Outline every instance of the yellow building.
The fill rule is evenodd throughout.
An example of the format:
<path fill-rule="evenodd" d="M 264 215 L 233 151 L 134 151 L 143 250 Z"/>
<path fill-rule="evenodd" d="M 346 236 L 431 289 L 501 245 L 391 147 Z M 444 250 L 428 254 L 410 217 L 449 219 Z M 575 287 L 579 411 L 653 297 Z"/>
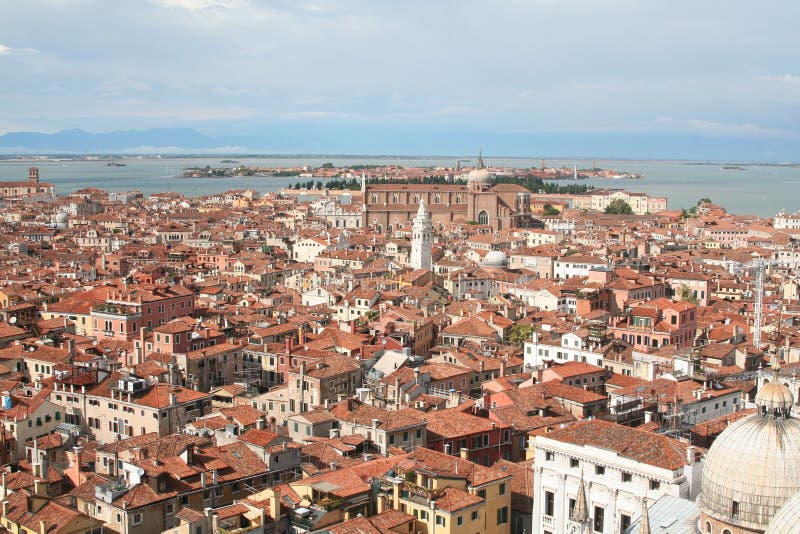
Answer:
<path fill-rule="evenodd" d="M 479 465 L 457 456 L 441 453 L 423 448 L 419 448 L 407 456 L 407 460 L 398 464 L 396 476 L 383 479 L 392 485 L 391 506 L 415 517 L 417 524 L 415 530 L 423 534 L 475 534 L 489 532 L 500 534 L 510 534 L 511 516 L 511 475 L 499 470 Z"/>
<path fill-rule="evenodd" d="M 23 490 L 6 495 L 2 503 L 2 511 L 0 517 L 0 523 L 6 531 L 17 534 L 100 534 L 103 530 L 103 522 L 92 518 L 87 515 L 60 504 L 44 496 L 44 491 L 37 482 L 36 490 L 31 493 Z"/>

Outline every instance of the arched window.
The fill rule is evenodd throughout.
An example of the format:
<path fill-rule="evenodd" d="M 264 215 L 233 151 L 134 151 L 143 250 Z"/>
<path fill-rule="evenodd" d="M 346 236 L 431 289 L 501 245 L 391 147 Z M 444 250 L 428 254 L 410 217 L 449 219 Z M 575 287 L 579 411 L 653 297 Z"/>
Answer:
<path fill-rule="evenodd" d="M 478 221 L 477 222 L 482 225 L 487 225 L 489 222 L 489 218 L 488 213 L 484 210 L 483 210 L 479 213 L 478 217 Z"/>
<path fill-rule="evenodd" d="M 724 529 L 726 530 L 723 530 L 722 534 L 732 534 L 732 532 L 728 529 Z"/>
<path fill-rule="evenodd" d="M 376 230 L 376 231 L 378 234 L 382 234 L 383 232 L 383 226 L 380 224 L 378 224 Z"/>
<path fill-rule="evenodd" d="M 707 534 L 711 534 L 712 532 L 712 527 L 710 522 L 708 521 L 706 521 L 705 526 L 705 533 Z"/>
<path fill-rule="evenodd" d="M 391 224 L 387 226 L 387 234 L 391 235 L 393 231 L 393 227 Z"/>
<path fill-rule="evenodd" d="M 418 194 L 415 194 L 414 197 L 414 204 L 419 204 L 420 200 L 420 198 Z"/>
<path fill-rule="evenodd" d="M 378 195 L 374 193 L 371 196 L 371 203 L 375 204 L 378 203 Z"/>
<path fill-rule="evenodd" d="M 398 204 L 399 202 L 399 198 L 398 194 L 395 193 L 393 196 L 393 200 L 391 201 L 395 204 Z"/>
<path fill-rule="evenodd" d="M 436 204 L 440 204 L 441 202 L 441 198 L 439 194 L 436 194 L 434 199 L 434 203 Z"/>
<path fill-rule="evenodd" d="M 455 203 L 458 204 L 462 203 L 461 202 L 461 195 L 456 195 L 455 199 Z"/>

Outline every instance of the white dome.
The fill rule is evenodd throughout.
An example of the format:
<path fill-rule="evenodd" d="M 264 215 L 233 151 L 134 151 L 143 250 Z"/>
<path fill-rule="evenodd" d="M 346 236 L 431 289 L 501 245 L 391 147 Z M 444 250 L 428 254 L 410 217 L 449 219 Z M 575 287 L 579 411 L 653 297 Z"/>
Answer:
<path fill-rule="evenodd" d="M 707 453 L 702 480 L 702 493 L 697 503 L 703 513 L 727 524 L 749 529 L 764 530 L 790 495 L 795 495 L 800 489 L 800 421 L 791 417 L 790 411 L 792 396 L 787 387 L 776 381 L 763 386 L 756 398 L 758 413 L 737 421 L 720 434 Z"/>
<path fill-rule="evenodd" d="M 790 410 L 793 403 L 793 398 L 790 390 L 776 379 L 775 381 L 765 384 L 758 390 L 755 400 L 756 405 L 764 408 L 767 412 L 771 413 L 776 411 Z"/>
<path fill-rule="evenodd" d="M 64 212 L 60 212 L 55 215 L 55 222 L 58 223 L 67 223 L 69 219 L 69 215 Z"/>
<path fill-rule="evenodd" d="M 467 182 L 476 182 L 480 183 L 484 185 L 491 185 L 492 177 L 490 172 L 484 168 L 476 168 L 468 173 L 467 178 Z"/>
<path fill-rule="evenodd" d="M 783 534 L 795 532 L 800 522 L 800 493 L 797 493 L 784 504 L 773 518 L 764 534 Z"/>
<path fill-rule="evenodd" d="M 508 262 L 507 256 L 504 252 L 496 250 L 492 250 L 487 253 L 484 257 L 482 263 L 484 266 L 495 267 L 505 267 Z"/>

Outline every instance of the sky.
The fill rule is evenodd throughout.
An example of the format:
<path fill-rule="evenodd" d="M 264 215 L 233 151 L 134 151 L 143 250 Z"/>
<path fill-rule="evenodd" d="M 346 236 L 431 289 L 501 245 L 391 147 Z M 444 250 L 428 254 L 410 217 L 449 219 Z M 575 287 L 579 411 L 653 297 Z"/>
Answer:
<path fill-rule="evenodd" d="M 480 150 L 493 155 L 670 158 L 784 161 L 800 157 L 800 34 L 796 30 L 800 3 L 791 1 L 527 0 L 404 0 L 25 0 L 0 4 L 0 133 L 24 131 L 53 132 L 74 127 L 97 133 L 129 129 L 190 128 L 219 139 L 221 148 L 270 152 L 378 154 L 473 154 Z"/>

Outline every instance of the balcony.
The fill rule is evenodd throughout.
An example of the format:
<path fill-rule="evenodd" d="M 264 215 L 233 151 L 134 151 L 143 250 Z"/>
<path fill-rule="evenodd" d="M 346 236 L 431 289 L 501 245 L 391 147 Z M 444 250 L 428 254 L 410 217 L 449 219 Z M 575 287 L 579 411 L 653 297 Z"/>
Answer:
<path fill-rule="evenodd" d="M 118 481 L 114 481 L 104 484 L 97 485 L 95 488 L 95 498 L 107 503 L 111 503 L 129 490 L 123 479 Z"/>
<path fill-rule="evenodd" d="M 553 528 L 554 520 L 553 521 L 553 516 L 547 515 L 542 515 L 542 526 L 546 528 Z"/>
<path fill-rule="evenodd" d="M 142 316 L 140 309 L 136 307 L 117 304 L 99 303 L 91 307 L 91 316 L 103 317 L 113 319 L 140 319 Z"/>

